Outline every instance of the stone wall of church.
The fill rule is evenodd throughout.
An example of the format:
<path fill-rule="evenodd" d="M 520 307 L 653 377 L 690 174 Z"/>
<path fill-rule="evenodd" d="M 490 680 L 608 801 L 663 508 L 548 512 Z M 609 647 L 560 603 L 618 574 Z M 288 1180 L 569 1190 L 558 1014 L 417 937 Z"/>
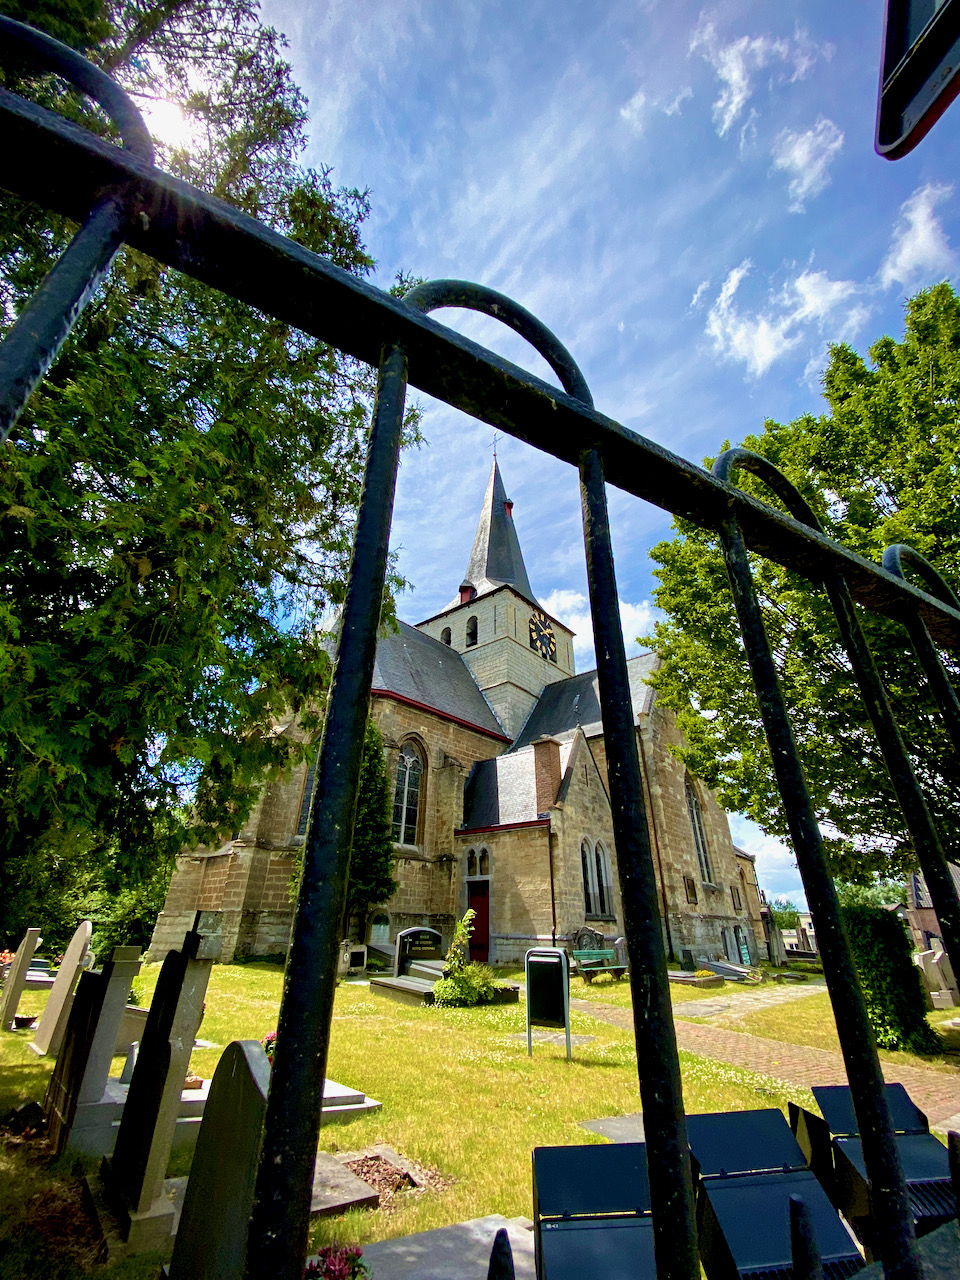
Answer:
<path fill-rule="evenodd" d="M 549 887 L 550 821 L 544 821 L 513 827 L 501 827 L 485 832 L 459 832 L 455 838 L 458 853 L 456 877 L 459 915 L 466 909 L 466 891 L 463 878 L 466 872 L 466 856 L 469 848 L 485 847 L 490 853 L 490 963 L 496 965 L 521 964 L 526 951 L 532 947 L 552 945 L 553 925 Z"/>
<path fill-rule="evenodd" d="M 568 765 L 570 776 L 561 807 L 550 809 L 556 840 L 556 848 L 554 857 L 558 931 L 566 941 L 585 925 L 598 931 L 611 941 L 623 933 L 623 919 L 616 854 L 610 809 L 605 783 L 586 741 L 581 738 L 572 750 Z M 585 838 L 593 848 L 601 842 L 610 861 L 613 908 L 605 917 L 586 916 L 581 845 Z"/>
<path fill-rule="evenodd" d="M 694 789 L 700 803 L 713 880 L 705 884 L 701 876 L 686 797 L 686 767 L 670 750 L 683 742 L 672 713 L 655 706 L 643 720 L 638 734 L 645 785 L 645 797 L 658 882 L 666 907 L 666 942 L 676 957 L 682 947 L 709 958 L 725 957 L 733 940 L 731 932 L 739 924 L 746 938 L 752 962 L 764 956 L 762 937 L 758 944 L 747 903 L 735 910 L 730 886 L 740 886 L 737 861 L 725 812 L 707 787 L 694 778 Z M 605 781 L 607 776 L 604 739 L 595 737 L 589 743 Z M 697 902 L 687 901 L 689 880 Z"/>

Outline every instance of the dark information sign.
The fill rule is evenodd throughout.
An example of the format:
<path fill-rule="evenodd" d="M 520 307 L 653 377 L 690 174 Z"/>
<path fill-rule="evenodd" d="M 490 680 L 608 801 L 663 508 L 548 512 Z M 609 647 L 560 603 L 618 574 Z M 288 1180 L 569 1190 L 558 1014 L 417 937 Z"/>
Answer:
<path fill-rule="evenodd" d="M 566 1034 L 567 1058 L 571 1056 L 569 1014 L 569 972 L 567 955 L 563 950 L 556 948 L 540 948 L 528 950 L 525 960 L 528 1054 L 532 1054 L 531 1028 L 535 1026 L 563 1029 Z"/>

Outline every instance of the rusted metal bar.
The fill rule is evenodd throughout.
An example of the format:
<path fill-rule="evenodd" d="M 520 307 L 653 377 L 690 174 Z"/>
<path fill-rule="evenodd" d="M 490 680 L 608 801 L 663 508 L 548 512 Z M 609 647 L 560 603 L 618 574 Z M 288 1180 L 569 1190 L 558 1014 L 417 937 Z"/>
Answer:
<path fill-rule="evenodd" d="M 627 945 L 630 957 L 634 1024 L 647 1153 L 658 1276 L 663 1280 L 699 1280 L 695 1208 L 677 1048 L 652 852 L 643 797 L 632 703 L 624 649 L 602 466 L 596 450 L 587 450 L 580 461 L 581 503 L 602 716 L 607 751 L 611 805 Z M 435 281 L 408 292 L 403 302 L 424 310 L 455 306 L 480 311 L 499 319 L 524 337 L 551 365 L 565 391 L 583 405 L 592 408 L 592 393 L 571 355 L 550 330 L 517 303 L 489 289 L 459 281 Z"/>
<path fill-rule="evenodd" d="M 103 278 L 123 242 L 136 208 L 137 183 L 121 176 L 111 190 L 96 197 L 80 229 L 18 317 L 0 345 L 0 443 L 6 439 L 29 398 L 50 367 L 76 321 Z M 0 41 L 5 49 L 14 51 L 44 70 L 53 70 L 100 104 L 107 112 L 120 133 L 127 153 L 150 165 L 153 158 L 152 144 L 144 123 L 134 104 L 115 82 L 73 50 L 46 35 L 6 17 L 0 15 Z"/>
<path fill-rule="evenodd" d="M 877 1238 L 886 1276 L 891 1280 L 921 1280 L 922 1270 L 917 1252 L 909 1199 L 899 1158 L 873 1034 L 842 921 L 835 887 L 828 870 L 820 833 L 765 628 L 746 549 L 736 521 L 731 517 L 719 528 L 724 558 L 794 851 L 814 924 L 863 1145 L 864 1156 L 874 1198 Z M 770 463 L 745 449 L 729 449 L 714 463 L 715 474 L 728 481 L 740 467 L 760 476 L 785 502 L 792 501 L 791 486 Z"/>
<path fill-rule="evenodd" d="M 818 582 L 829 565 L 842 573 L 857 602 L 894 618 L 906 607 L 919 612 L 939 644 L 960 651 L 960 613 L 808 527 L 717 480 L 704 469 L 633 432 L 365 282 L 336 267 L 224 203 L 158 171 L 48 111 L 0 89 L 0 125 L 4 139 L 3 187 L 82 221 L 102 191 L 128 178 L 137 184 L 142 214 L 129 229 L 128 242 L 164 263 L 184 271 L 375 366 L 383 349 L 400 343 L 406 351 L 410 384 L 577 467 L 585 447 L 596 447 L 610 484 L 706 528 L 714 528 L 729 513 L 736 517 L 749 548 Z"/>

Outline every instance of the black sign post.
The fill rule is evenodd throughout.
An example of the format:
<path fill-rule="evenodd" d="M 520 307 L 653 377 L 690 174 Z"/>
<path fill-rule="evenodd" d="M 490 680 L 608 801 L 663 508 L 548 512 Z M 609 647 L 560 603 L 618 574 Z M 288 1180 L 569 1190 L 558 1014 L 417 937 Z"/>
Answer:
<path fill-rule="evenodd" d="M 568 958 L 563 950 L 556 948 L 537 948 L 526 951 L 525 961 L 528 1056 L 532 1056 L 532 1026 L 538 1026 L 565 1030 L 567 1060 L 571 1060 L 571 1045 L 569 1003 L 569 979 Z"/>

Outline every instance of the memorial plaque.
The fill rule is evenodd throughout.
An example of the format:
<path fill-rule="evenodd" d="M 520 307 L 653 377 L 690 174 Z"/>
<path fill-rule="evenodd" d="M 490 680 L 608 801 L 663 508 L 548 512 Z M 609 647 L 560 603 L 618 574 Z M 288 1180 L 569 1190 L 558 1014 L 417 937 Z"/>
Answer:
<path fill-rule="evenodd" d="M 397 934 L 396 943 L 395 976 L 405 976 L 410 964 L 416 961 L 439 960 L 443 959 L 441 934 L 432 928 L 420 927 L 401 931 Z"/>
<path fill-rule="evenodd" d="M 557 948 L 540 948 L 528 950 L 525 960 L 528 1055 L 532 1055 L 531 1027 L 536 1026 L 565 1029 L 568 1060 L 571 1055 L 569 1012 L 569 971 L 567 954 L 562 950 Z"/>

